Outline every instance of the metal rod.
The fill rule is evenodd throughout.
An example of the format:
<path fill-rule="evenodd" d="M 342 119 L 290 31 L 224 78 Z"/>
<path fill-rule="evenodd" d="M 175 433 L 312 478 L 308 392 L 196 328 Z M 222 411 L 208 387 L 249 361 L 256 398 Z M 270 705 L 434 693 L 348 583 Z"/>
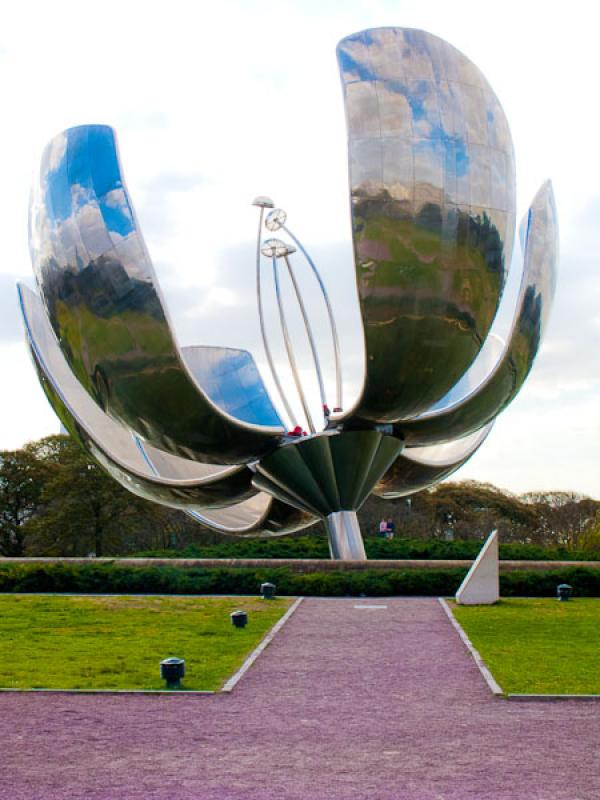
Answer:
<path fill-rule="evenodd" d="M 261 207 L 258 229 L 256 257 L 256 286 L 259 315 L 260 328 L 265 352 L 270 371 L 286 412 L 291 423 L 292 428 L 297 427 L 298 423 L 284 392 L 275 367 L 268 341 L 265 327 L 261 281 L 261 251 L 260 247 L 264 212 L 264 207 Z"/>
<path fill-rule="evenodd" d="M 293 241 L 305 257 L 313 272 L 319 284 L 326 305 L 329 318 L 332 335 L 334 350 L 336 381 L 336 408 L 342 408 L 343 404 L 343 390 L 341 360 L 338 333 L 329 297 L 324 283 L 316 266 L 307 251 L 286 225 L 282 225 L 281 227 Z"/>
<path fill-rule="evenodd" d="M 308 406 L 304 393 L 300 379 L 288 329 L 283 305 L 277 263 L 277 259 L 274 256 L 273 260 L 273 272 L 275 288 L 282 332 L 290 366 L 296 387 L 308 425 L 310 432 L 315 434 L 316 430 Z"/>
<path fill-rule="evenodd" d="M 303 319 L 305 328 L 309 341 L 318 381 L 322 407 L 325 408 L 326 404 L 325 392 L 321 368 L 317 350 L 314 339 L 311 326 L 307 315 L 306 310 L 298 284 L 288 256 L 286 255 L 284 258 L 293 286 L 300 309 Z"/>

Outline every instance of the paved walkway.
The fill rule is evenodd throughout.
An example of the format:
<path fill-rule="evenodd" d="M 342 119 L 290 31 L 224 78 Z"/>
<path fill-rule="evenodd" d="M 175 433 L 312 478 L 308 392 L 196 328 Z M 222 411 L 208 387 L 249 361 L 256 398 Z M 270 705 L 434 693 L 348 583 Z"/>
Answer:
<path fill-rule="evenodd" d="M 199 696 L 74 696 L 0 695 L 0 798 L 15 800 L 350 800 L 600 800 L 600 705 L 592 703 L 508 702 L 493 698 L 436 600 L 397 598 L 388 601 L 307 599 L 231 695 Z M 354 608 L 371 603 L 387 603 L 386 610 Z"/>

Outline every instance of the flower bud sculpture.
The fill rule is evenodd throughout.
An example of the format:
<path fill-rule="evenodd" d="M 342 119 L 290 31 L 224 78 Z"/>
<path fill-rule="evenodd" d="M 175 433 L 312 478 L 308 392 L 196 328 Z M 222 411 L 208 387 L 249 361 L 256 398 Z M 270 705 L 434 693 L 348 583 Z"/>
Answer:
<path fill-rule="evenodd" d="M 504 112 L 484 76 L 466 57 L 441 39 L 421 31 L 384 27 L 346 37 L 337 47 L 348 127 L 350 198 L 355 268 L 365 348 L 365 373 L 357 401 L 345 409 L 338 331 L 325 284 L 305 248 L 287 226 L 286 213 L 265 196 L 254 200 L 260 214 L 256 256 L 258 309 L 266 357 L 281 413 L 271 398 L 251 354 L 243 350 L 207 346 L 179 347 L 122 177 L 113 130 L 97 124 L 69 129 L 52 140 L 46 149 L 30 208 L 30 245 L 39 294 L 19 288 L 28 341 L 43 389 L 65 427 L 119 483 L 142 497 L 183 510 L 214 529 L 237 534 L 277 536 L 326 520 L 332 558 L 365 559 L 356 511 L 371 493 L 394 499 L 433 485 L 460 467 L 484 441 L 496 417 L 517 394 L 531 368 L 546 324 L 554 289 L 558 237 L 555 204 L 549 182 L 540 188 L 521 224 L 522 277 L 510 333 L 498 356 L 487 364 L 486 353 L 505 284 L 515 236 L 515 168 L 512 142 Z M 335 366 L 336 398 L 327 398 L 322 357 L 295 272 L 296 259 L 307 260 L 328 320 Z M 313 418 L 295 353 L 280 286 L 282 274 L 291 284 L 305 330 L 321 396 L 322 422 Z M 294 383 L 285 387 L 272 353 L 264 319 L 265 267 L 271 266 L 281 333 Z M 288 393 L 292 387 L 304 415 L 295 417 Z"/>

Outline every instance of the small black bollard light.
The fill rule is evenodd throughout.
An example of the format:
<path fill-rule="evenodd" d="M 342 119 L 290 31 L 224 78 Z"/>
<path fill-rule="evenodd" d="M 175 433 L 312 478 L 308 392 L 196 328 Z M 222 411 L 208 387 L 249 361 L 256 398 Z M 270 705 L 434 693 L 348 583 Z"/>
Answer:
<path fill-rule="evenodd" d="M 260 592 L 263 599 L 275 599 L 276 586 L 275 584 L 268 582 L 263 582 L 260 587 Z"/>
<path fill-rule="evenodd" d="M 181 689 L 181 680 L 185 674 L 185 660 L 176 657 L 172 657 L 162 660 L 160 663 L 160 670 L 161 678 L 165 680 L 167 685 L 167 689 Z"/>
<path fill-rule="evenodd" d="M 246 612 L 242 610 L 237 610 L 229 614 L 233 625 L 237 628 L 244 628 L 247 624 L 248 620 L 248 616 Z"/>
<path fill-rule="evenodd" d="M 557 586 L 557 594 L 558 600 L 564 602 L 569 600 L 572 594 L 573 589 L 570 585 L 566 584 L 561 584 Z"/>

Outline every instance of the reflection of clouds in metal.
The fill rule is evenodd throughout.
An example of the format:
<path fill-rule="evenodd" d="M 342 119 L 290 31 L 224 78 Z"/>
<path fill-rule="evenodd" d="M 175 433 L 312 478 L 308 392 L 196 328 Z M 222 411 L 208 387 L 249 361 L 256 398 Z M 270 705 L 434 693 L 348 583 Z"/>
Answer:
<path fill-rule="evenodd" d="M 196 346 L 182 348 L 181 353 L 186 364 L 207 395 L 216 406 L 237 419 L 259 425 L 281 426 L 281 420 L 266 391 L 252 355 L 248 351 L 228 348 Z"/>
<path fill-rule="evenodd" d="M 251 460 L 271 446 L 284 431 L 279 423 L 248 422 L 234 417 L 213 403 L 191 374 L 174 340 L 157 281 L 122 180 L 113 131 L 105 126 L 82 126 L 63 133 L 46 149 L 39 186 L 35 190 L 31 217 L 32 247 L 36 275 L 51 322 L 69 364 L 84 387 L 107 412 L 157 446 L 171 453 L 203 461 L 237 463 Z"/>
<path fill-rule="evenodd" d="M 514 156 L 508 125 L 496 97 L 479 70 L 460 53 L 437 37 L 418 31 L 379 28 L 348 37 L 337 48 L 345 99 L 349 141 L 349 162 L 355 259 L 367 354 L 365 386 L 352 416 L 367 420 L 395 421 L 416 415 L 440 400 L 462 376 L 481 348 L 496 313 L 512 248 L 515 206 Z"/>
<path fill-rule="evenodd" d="M 485 440 L 495 419 L 521 389 L 539 347 L 553 295 L 558 246 L 556 211 L 550 183 L 540 188 L 520 229 L 524 262 L 513 321 L 505 341 L 497 335 L 510 297 L 501 302 L 512 252 L 515 222 L 514 156 L 508 124 L 496 96 L 477 67 L 446 42 L 420 31 L 386 28 L 358 33 L 339 42 L 338 54 L 347 118 L 352 232 L 359 305 L 364 327 L 365 382 L 353 408 L 342 409 L 342 372 L 337 328 L 327 290 L 312 257 L 287 225 L 287 216 L 268 196 L 257 197 L 256 294 L 265 355 L 288 422 L 294 430 L 287 434 L 249 351 L 222 347 L 178 347 L 122 176 L 112 129 L 86 125 L 60 134 L 47 146 L 30 207 L 30 249 L 42 300 L 22 288 L 21 297 L 29 342 L 44 391 L 67 428 L 114 478 L 136 494 L 181 509 L 218 530 L 263 535 L 283 533 L 326 519 L 333 557 L 365 558 L 354 513 L 371 492 L 390 498 L 403 496 L 441 481 L 461 466 Z M 311 416 L 305 369 L 295 357 L 282 278 L 302 323 L 327 428 L 321 432 Z M 274 307 L 293 382 L 279 373 L 266 326 L 265 288 Z M 329 326 L 328 362 L 314 334 L 319 308 Z M 328 365 L 335 366 L 336 401 L 331 416 L 326 394 Z M 299 280 L 302 257 L 317 296 Z M 302 408 L 308 437 L 293 412 L 296 401 Z"/>
<path fill-rule="evenodd" d="M 48 399 L 65 427 L 94 458 L 124 487 L 143 498 L 192 513 L 195 518 L 229 532 L 291 532 L 314 522 L 313 518 L 294 509 L 286 513 L 273 498 L 252 487 L 252 471 L 242 466 L 233 467 L 203 464 L 173 456 L 146 443 L 104 413 L 83 389 L 66 362 L 49 324 L 39 298 L 24 286 L 19 286 L 19 292 L 29 345 L 40 380 Z"/>

